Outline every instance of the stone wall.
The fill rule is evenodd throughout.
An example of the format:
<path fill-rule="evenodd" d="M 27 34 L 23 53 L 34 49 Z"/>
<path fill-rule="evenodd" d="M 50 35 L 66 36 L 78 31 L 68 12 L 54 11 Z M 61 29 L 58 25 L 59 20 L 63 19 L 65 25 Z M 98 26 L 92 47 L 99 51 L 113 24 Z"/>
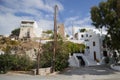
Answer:
<path fill-rule="evenodd" d="M 47 67 L 49 68 L 40 68 L 39 71 L 39 75 L 47 75 L 51 73 L 51 67 Z M 35 75 L 36 73 L 36 69 L 31 70 L 34 72 L 31 74 Z"/>

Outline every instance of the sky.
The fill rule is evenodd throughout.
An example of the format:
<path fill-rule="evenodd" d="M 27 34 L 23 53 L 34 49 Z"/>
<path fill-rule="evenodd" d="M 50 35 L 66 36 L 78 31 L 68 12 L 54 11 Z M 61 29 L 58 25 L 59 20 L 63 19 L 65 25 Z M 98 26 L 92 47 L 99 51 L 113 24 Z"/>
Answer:
<path fill-rule="evenodd" d="M 0 0 L 0 35 L 9 35 L 13 29 L 20 27 L 20 22 L 23 20 L 33 20 L 37 22 L 39 28 L 42 28 L 44 30 L 48 30 L 53 29 L 54 19 L 54 6 L 56 5 L 58 6 L 57 23 L 64 23 L 65 29 L 65 31 L 69 34 L 71 34 L 72 28 L 72 26 L 79 27 L 84 27 L 82 26 L 89 27 L 94 27 L 91 24 L 90 14 L 90 10 L 92 6 L 97 6 L 99 3 L 100 2 L 105 0 Z"/>

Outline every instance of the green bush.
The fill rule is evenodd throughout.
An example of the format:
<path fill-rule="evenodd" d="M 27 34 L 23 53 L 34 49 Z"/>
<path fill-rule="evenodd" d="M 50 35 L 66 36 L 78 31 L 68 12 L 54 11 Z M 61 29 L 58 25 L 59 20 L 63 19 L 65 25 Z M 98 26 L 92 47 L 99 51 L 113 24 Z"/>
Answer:
<path fill-rule="evenodd" d="M 1 73 L 5 73 L 10 70 L 27 70 L 31 69 L 32 65 L 32 61 L 26 56 L 22 56 L 7 54 L 3 54 L 1 55 L 0 56 L 0 71 Z"/>
<path fill-rule="evenodd" d="M 24 71 L 31 69 L 33 62 L 30 60 L 28 56 L 22 55 L 24 56 L 15 56 L 15 59 L 13 63 L 14 67 L 13 65 L 12 70 L 26 70 Z"/>
<path fill-rule="evenodd" d="M 61 40 L 57 42 L 56 54 L 55 61 L 55 69 L 56 71 L 60 71 L 67 67 L 68 67 L 68 63 L 69 53 L 80 52 L 80 49 L 84 49 L 86 47 L 82 44 L 77 44 L 70 42 L 64 42 Z M 40 61 L 40 66 L 43 67 L 50 67 L 51 65 L 53 53 L 53 42 L 49 42 L 43 45 L 43 53 L 41 54 Z"/>
<path fill-rule="evenodd" d="M 12 57 L 10 55 L 6 54 L 2 55 L 4 54 L 0 55 L 0 72 L 6 73 L 7 71 L 11 69 L 12 65 L 11 66 Z"/>
<path fill-rule="evenodd" d="M 18 55 L 20 56 L 16 55 L 8 54 L 9 50 L 9 46 L 8 49 L 6 48 L 8 52 L 5 54 L 0 55 L 0 73 L 5 73 L 10 70 L 28 70 L 32 68 L 36 68 L 37 67 L 37 63 L 35 60 L 34 62 L 30 60 L 28 56 L 24 55 L 22 56 Z M 83 44 L 77 44 L 70 42 L 64 42 L 61 40 L 60 39 L 57 43 L 56 53 L 55 62 L 55 69 L 56 71 L 60 71 L 67 67 L 68 67 L 68 63 L 69 53 L 79 52 L 81 48 L 83 51 L 85 47 Z M 41 55 L 40 56 L 40 67 L 44 68 L 49 67 L 51 67 L 52 60 L 53 54 L 53 42 L 49 42 L 45 44 L 43 44 L 42 49 L 43 51 Z"/>

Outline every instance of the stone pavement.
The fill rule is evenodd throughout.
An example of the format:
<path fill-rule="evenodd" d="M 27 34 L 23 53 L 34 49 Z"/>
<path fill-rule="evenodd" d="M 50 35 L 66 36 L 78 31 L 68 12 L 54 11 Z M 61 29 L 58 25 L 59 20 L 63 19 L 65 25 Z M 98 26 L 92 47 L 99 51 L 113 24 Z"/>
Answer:
<path fill-rule="evenodd" d="M 38 76 L 23 74 L 1 74 L 0 76 L 0 80 L 120 80 L 120 72 L 116 71 L 115 71 L 111 69 L 107 66 L 97 66 L 93 67 L 88 67 L 74 68 L 70 68 L 63 72 L 59 74 L 53 75 L 42 76 L 36 75 Z"/>

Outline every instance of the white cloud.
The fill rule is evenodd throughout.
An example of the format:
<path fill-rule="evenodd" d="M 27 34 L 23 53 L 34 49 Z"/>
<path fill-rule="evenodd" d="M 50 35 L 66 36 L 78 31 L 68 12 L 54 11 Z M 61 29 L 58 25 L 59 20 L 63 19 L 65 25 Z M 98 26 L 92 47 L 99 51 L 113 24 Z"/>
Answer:
<path fill-rule="evenodd" d="M 78 16 L 74 16 L 74 17 L 67 18 L 65 22 L 66 25 L 77 25 L 81 26 L 84 25 L 88 25 L 89 23 L 89 26 L 91 21 L 90 16 L 86 17 L 83 19 Z"/>
<path fill-rule="evenodd" d="M 53 13 L 55 4 L 57 4 L 59 8 L 59 11 L 63 11 L 64 9 L 63 5 L 59 2 L 56 0 L 1 0 L 2 3 L 0 5 L 0 29 L 1 27 L 0 32 L 0 34 L 10 34 L 11 30 L 15 29 L 15 28 L 19 27 L 21 19 L 22 20 L 36 20 L 38 23 L 39 21 L 38 26 L 41 27 L 46 30 L 48 29 L 52 29 L 53 27 L 53 15 L 52 17 Z M 5 4 L 2 4 L 3 3 Z M 20 14 L 21 13 L 23 14 Z M 27 14 L 29 15 L 26 15 Z"/>
<path fill-rule="evenodd" d="M 61 3 L 56 0 L 10 0 L 12 1 L 8 0 L 4 0 L 2 1 L 6 4 L 4 6 L 11 9 L 15 9 L 13 10 L 18 12 L 19 11 L 23 11 L 24 13 L 24 10 L 28 9 L 41 10 L 49 12 L 53 12 L 55 10 L 53 9 L 56 4 L 58 5 L 59 9 L 59 11 L 65 10 L 64 9 Z"/>
<path fill-rule="evenodd" d="M 47 20 L 41 20 L 38 22 L 38 26 L 42 28 L 44 30 L 48 30 L 53 29 L 53 21 Z"/>
<path fill-rule="evenodd" d="M 91 22 L 90 17 L 85 17 L 87 18 L 81 19 L 74 21 L 74 24 L 79 25 L 85 25 L 90 23 Z"/>
<path fill-rule="evenodd" d="M 3 14 L 5 15 L 1 14 L 0 17 L 0 26 L 1 30 L 0 28 L 0 34 L 10 34 L 10 32 L 14 29 L 19 27 L 20 25 L 20 21 L 23 20 L 27 20 L 25 19 L 29 20 L 33 18 L 29 17 L 18 17 L 12 14 L 8 13 L 9 14 Z"/>
<path fill-rule="evenodd" d="M 77 20 L 79 17 L 80 16 L 73 16 L 75 17 L 70 17 L 65 20 L 65 24 L 68 25 L 74 24 L 72 23 Z"/>
<path fill-rule="evenodd" d="M 90 24 L 91 22 L 90 16 L 83 18 L 83 19 L 78 16 L 74 16 L 74 17 L 67 18 L 65 22 L 66 30 L 67 33 L 71 35 L 72 33 L 72 27 L 76 27 L 79 28 L 83 27 L 84 29 L 84 27 L 91 28 L 95 28 Z"/>

